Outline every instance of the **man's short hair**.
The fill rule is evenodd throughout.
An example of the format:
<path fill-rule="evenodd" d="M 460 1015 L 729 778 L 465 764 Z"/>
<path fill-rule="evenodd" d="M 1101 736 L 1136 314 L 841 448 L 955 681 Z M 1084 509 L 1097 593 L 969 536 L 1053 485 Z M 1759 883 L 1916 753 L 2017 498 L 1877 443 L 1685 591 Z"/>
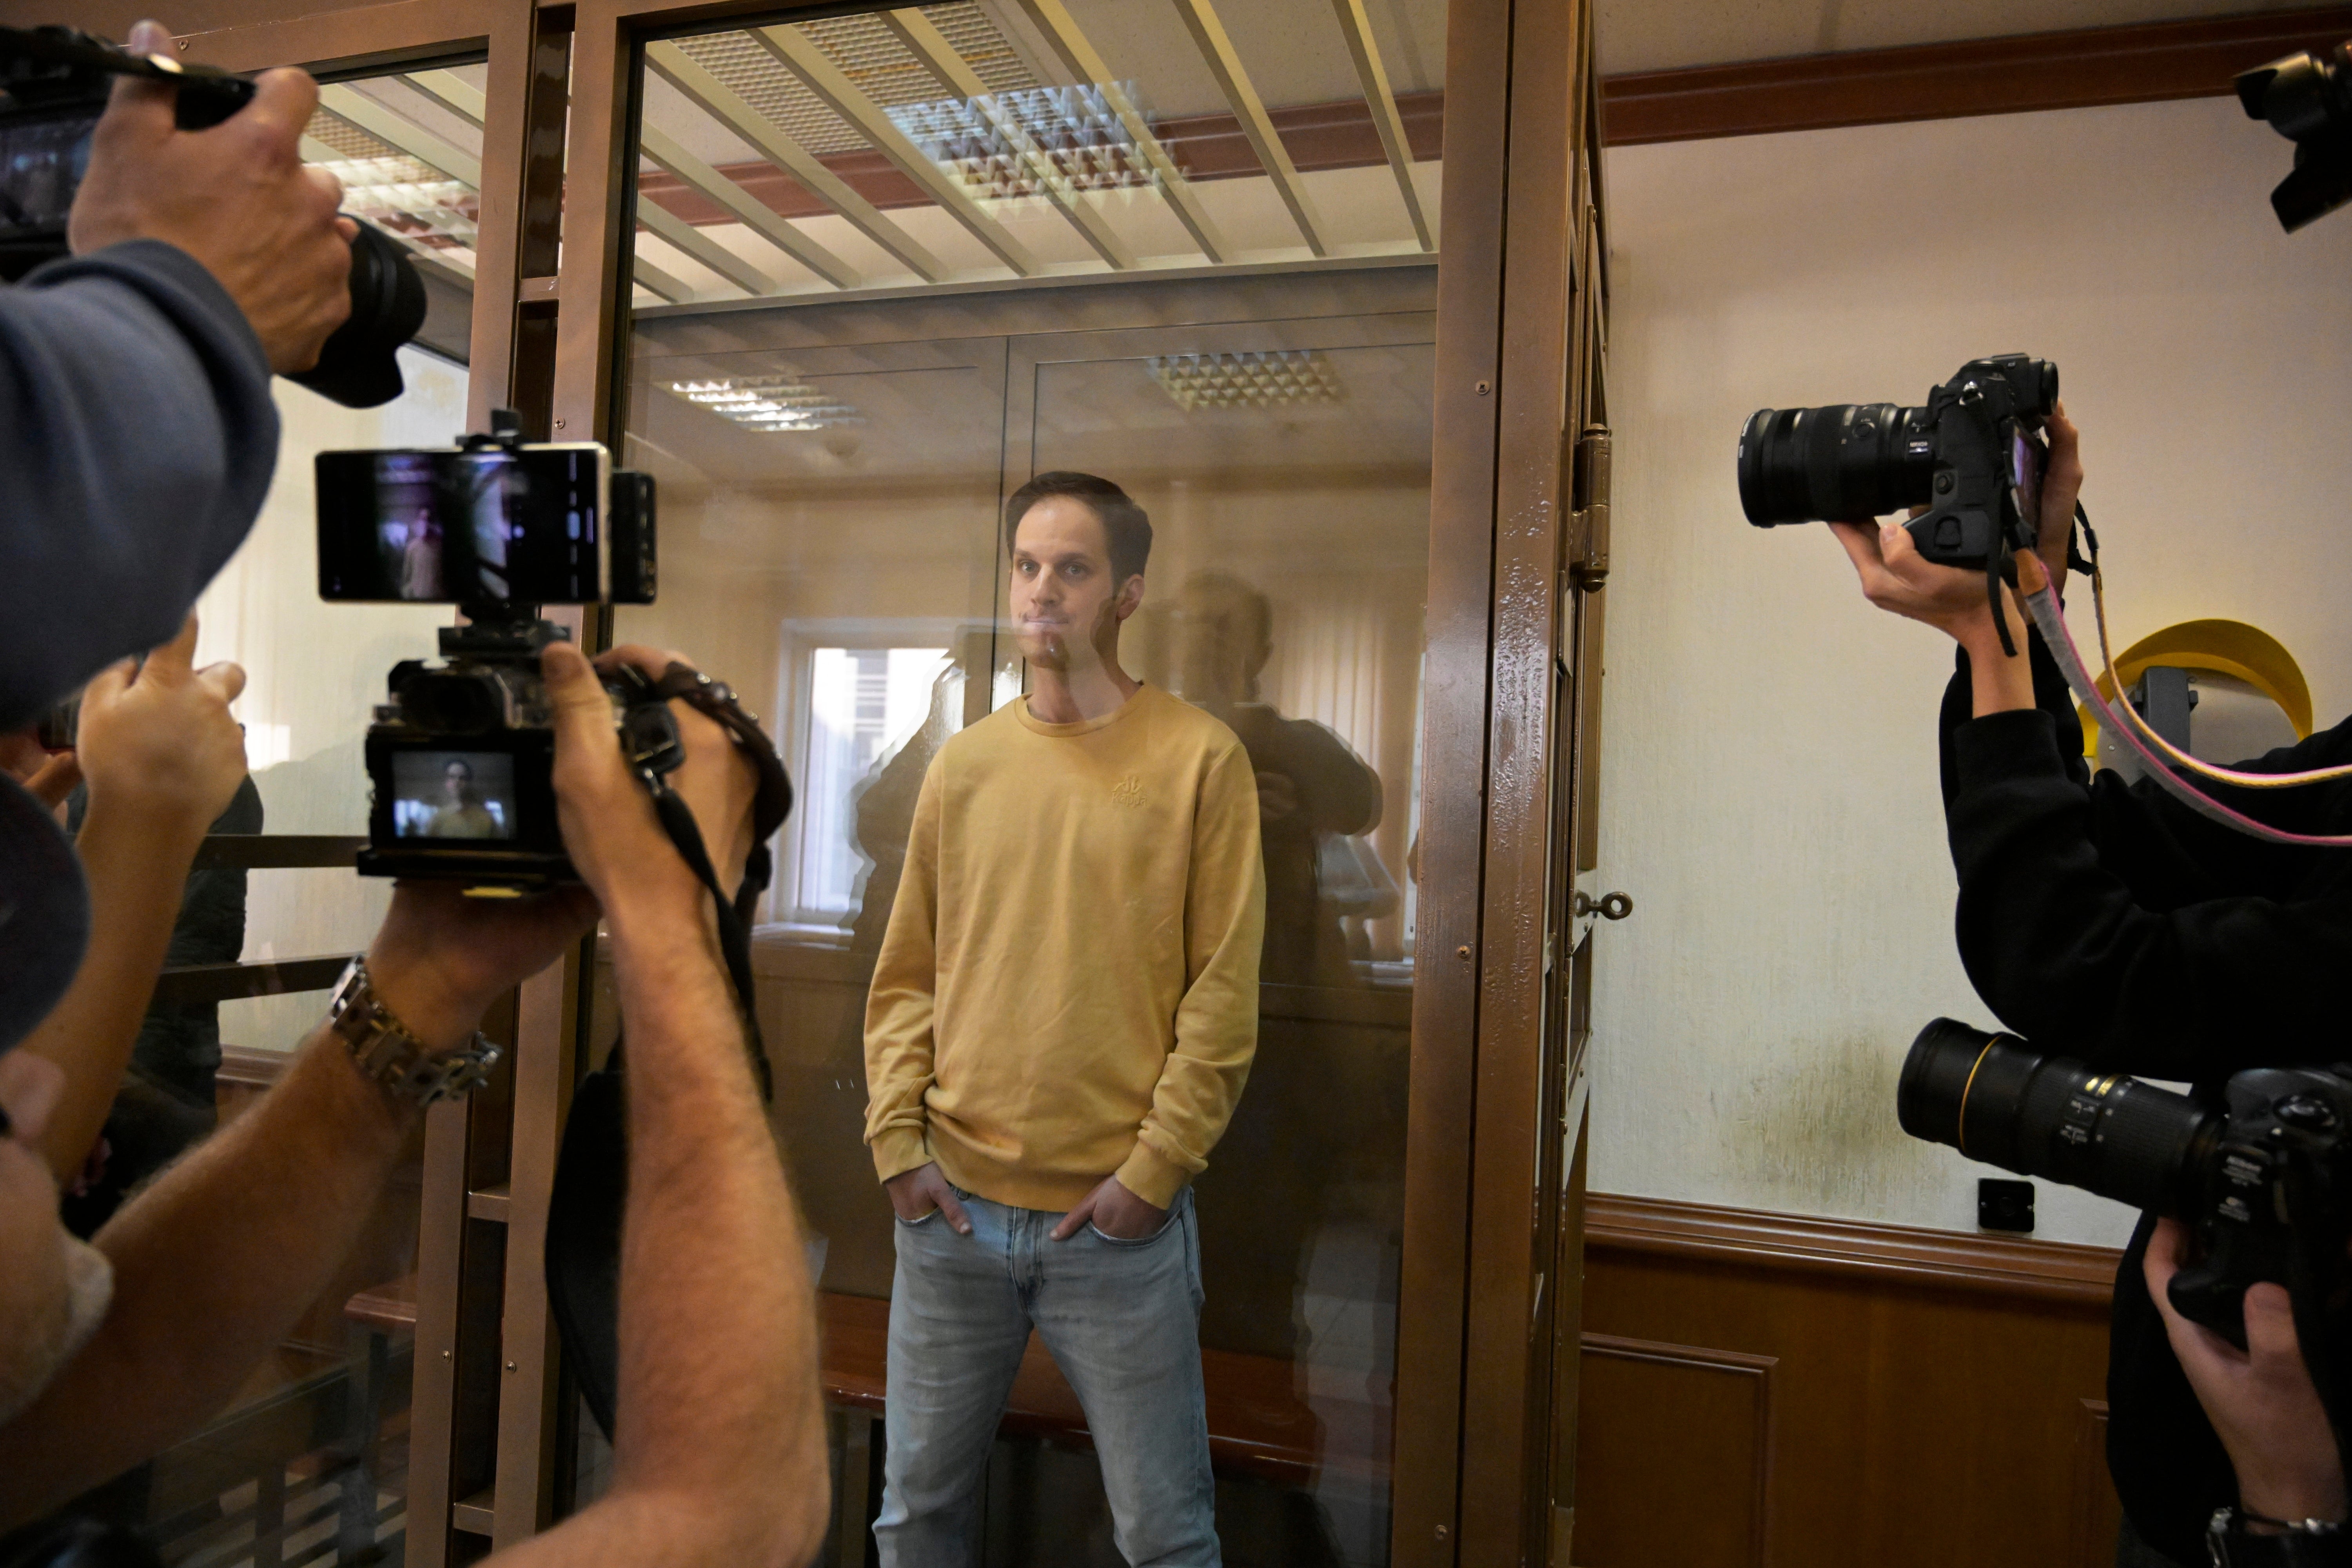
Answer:
<path fill-rule="evenodd" d="M 1039 474 L 1015 491 L 1006 501 L 1004 536 L 1008 555 L 1014 549 L 1019 522 L 1037 502 L 1054 497 L 1067 497 L 1084 502 L 1103 525 L 1113 577 L 1118 584 L 1145 571 L 1152 541 L 1152 531 L 1146 512 L 1117 484 L 1099 477 L 1076 471 L 1056 470 Z"/>

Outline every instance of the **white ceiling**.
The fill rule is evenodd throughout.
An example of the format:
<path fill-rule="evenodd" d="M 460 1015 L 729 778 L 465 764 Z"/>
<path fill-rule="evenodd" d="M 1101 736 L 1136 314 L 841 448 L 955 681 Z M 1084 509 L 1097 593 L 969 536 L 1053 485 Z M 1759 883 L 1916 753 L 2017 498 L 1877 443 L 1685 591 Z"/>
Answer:
<path fill-rule="evenodd" d="M 1643 72 L 1702 65 L 2291 8 L 2295 0 L 1597 0 L 1598 48 L 1604 74 Z"/>

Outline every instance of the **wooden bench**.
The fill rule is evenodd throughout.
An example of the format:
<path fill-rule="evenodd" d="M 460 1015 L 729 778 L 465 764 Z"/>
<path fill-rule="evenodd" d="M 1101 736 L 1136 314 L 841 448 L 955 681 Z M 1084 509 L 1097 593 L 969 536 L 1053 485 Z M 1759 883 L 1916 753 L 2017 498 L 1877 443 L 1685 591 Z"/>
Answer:
<path fill-rule="evenodd" d="M 1271 1357 L 1203 1349 L 1202 1361 L 1213 1463 L 1219 1473 L 1251 1476 L 1287 1487 L 1303 1487 L 1328 1474 L 1349 1475 L 1365 1483 L 1386 1485 L 1389 1464 L 1331 1458 L 1325 1454 L 1321 1422 L 1297 1393 L 1298 1370 L 1293 1363 Z M 822 1333 L 821 1380 L 827 1405 L 844 1415 L 844 1459 L 838 1507 L 839 1563 L 864 1563 L 865 1537 L 878 1500 L 871 1493 L 873 1429 L 884 1410 L 888 1309 L 887 1300 L 819 1292 Z M 999 1433 L 1076 1446 L 1091 1446 L 1079 1400 L 1034 1333 L 1015 1379 Z M 1324 1401 L 1326 1413 L 1386 1436 L 1389 1431 L 1393 1386 L 1383 1386 L 1359 1402 Z"/>
<path fill-rule="evenodd" d="M 1220 1473 L 1249 1476 L 1287 1487 L 1304 1487 L 1334 1471 L 1373 1484 L 1386 1483 L 1388 1466 L 1330 1458 L 1323 1453 L 1321 1421 L 1297 1393 L 1298 1371 L 1292 1363 L 1270 1357 L 1204 1349 L 1202 1358 L 1213 1462 Z M 863 1562 L 865 1537 L 877 1502 L 871 1482 L 874 1428 L 885 1410 L 888 1301 L 821 1291 L 818 1300 L 821 1336 L 820 1383 L 826 1404 L 842 1420 L 844 1452 L 838 1524 L 843 1563 Z M 1079 1401 L 1039 1340 L 1032 1335 L 999 1431 L 1080 1447 L 1091 1444 Z M 417 1313 L 415 1280 L 413 1276 L 353 1295 L 344 1306 L 345 1316 L 371 1336 L 367 1387 L 359 1391 L 360 1421 L 372 1426 L 385 1349 L 393 1336 L 414 1326 Z M 1389 1390 L 1383 1388 L 1359 1402 L 1325 1402 L 1325 1413 L 1384 1434 L 1390 1419 Z"/>

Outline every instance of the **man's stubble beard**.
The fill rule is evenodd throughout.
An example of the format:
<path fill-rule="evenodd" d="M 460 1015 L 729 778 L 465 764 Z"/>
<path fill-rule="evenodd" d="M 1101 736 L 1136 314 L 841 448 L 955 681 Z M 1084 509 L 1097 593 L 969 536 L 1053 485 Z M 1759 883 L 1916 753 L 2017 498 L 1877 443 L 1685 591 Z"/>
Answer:
<path fill-rule="evenodd" d="M 1066 675 L 1073 673 L 1072 641 L 1066 634 L 1050 634 L 1034 638 L 1034 649 L 1030 646 L 1032 639 L 1021 639 L 1023 657 L 1031 666 Z M 1118 623 L 1115 598 L 1105 602 L 1091 626 L 1086 645 L 1094 648 L 1098 665 L 1107 671 L 1118 667 L 1117 644 Z"/>

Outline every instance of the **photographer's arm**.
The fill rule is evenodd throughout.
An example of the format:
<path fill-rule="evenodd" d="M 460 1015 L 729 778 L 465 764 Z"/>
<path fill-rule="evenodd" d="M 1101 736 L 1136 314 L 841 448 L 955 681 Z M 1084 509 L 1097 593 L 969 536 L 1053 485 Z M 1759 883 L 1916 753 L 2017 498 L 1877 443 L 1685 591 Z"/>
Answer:
<path fill-rule="evenodd" d="M 242 734 L 227 710 L 245 683 L 243 670 L 232 663 L 193 670 L 197 623 L 190 616 L 179 637 L 135 667 L 126 663 L 100 673 L 83 695 L 79 750 L 90 786 L 89 811 L 76 844 L 91 895 L 91 938 L 70 989 L 21 1047 L 65 1069 L 67 1088 L 40 1140 L 40 1151 L 61 1184 L 79 1170 L 105 1122 L 137 1037 L 181 907 L 189 866 L 208 826 L 223 811 L 246 773 Z"/>
<path fill-rule="evenodd" d="M 605 908 L 628 1051 L 629 1173 L 620 1281 L 620 1354 L 614 1470 L 607 1495 L 558 1528 L 499 1557 L 500 1564 L 655 1568 L 663 1564 L 794 1564 L 814 1554 L 830 1512 L 814 1307 L 802 1228 L 747 1061 L 740 1017 L 705 914 L 709 900 L 659 828 L 643 789 L 625 773 L 613 736 L 610 704 L 576 651 L 559 644 L 545 658 L 559 708 L 558 784 L 567 847 Z M 690 758 L 677 781 L 720 865 L 740 865 L 749 839 L 751 772 L 716 725 L 676 703 Z M 667 658 L 637 656 L 656 674 Z"/>
<path fill-rule="evenodd" d="M 10 501 L 0 521 L 0 726 L 15 729 L 112 658 L 169 640 L 202 588 L 243 542 L 272 479 L 278 429 L 268 375 L 313 364 L 325 336 L 348 312 L 349 240 L 335 214 L 341 190 L 330 174 L 301 164 L 298 143 L 318 90 L 301 71 L 266 72 L 252 104 L 223 125 L 197 133 L 174 129 L 171 89 L 123 79 L 97 131 L 69 225 L 74 254 L 0 291 L 0 465 L 9 476 Z M 142 23 L 132 47 L 169 55 L 169 36 Z"/>
<path fill-rule="evenodd" d="M 417 1116 L 414 1106 L 362 1078 L 341 1038 L 320 1028 L 308 1038 L 286 1077 L 250 1110 L 192 1152 L 124 1208 L 96 1239 L 116 1268 L 114 1301 L 98 1334 L 34 1405 L 0 1431 L 0 1529 L 37 1515 L 177 1441 L 219 1412 L 245 1377 L 329 1285 L 359 1237 Z M 402 885 L 368 958 L 379 995 L 425 1044 L 441 1050 L 463 1044 L 493 997 L 550 962 L 583 930 L 592 907 L 583 895 L 557 893 L 521 907 L 470 908 L 450 887 Z"/>

